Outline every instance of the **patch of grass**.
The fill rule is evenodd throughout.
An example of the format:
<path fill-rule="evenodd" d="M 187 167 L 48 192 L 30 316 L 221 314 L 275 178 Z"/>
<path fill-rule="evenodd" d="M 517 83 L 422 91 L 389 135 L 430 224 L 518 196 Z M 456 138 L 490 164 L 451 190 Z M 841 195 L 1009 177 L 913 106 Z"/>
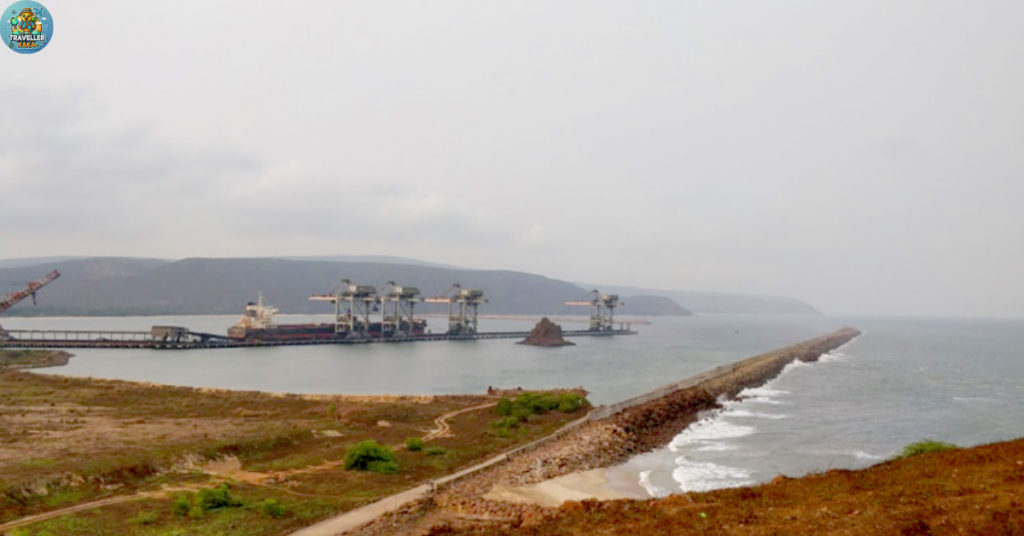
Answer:
<path fill-rule="evenodd" d="M 423 449 L 422 439 L 417 437 L 406 438 L 405 444 L 407 449 L 411 451 L 419 451 Z"/>
<path fill-rule="evenodd" d="M 286 510 L 276 499 L 270 498 L 262 502 L 259 507 L 260 513 L 267 517 L 280 518 L 285 514 Z"/>
<path fill-rule="evenodd" d="M 436 447 L 431 447 L 426 450 L 426 454 L 429 456 L 441 456 L 447 454 L 448 450 L 443 447 L 438 446 Z"/>
<path fill-rule="evenodd" d="M 145 511 L 146 512 L 141 512 L 136 516 L 130 519 L 129 522 L 133 524 L 140 525 L 147 525 L 155 523 L 157 521 L 158 517 L 157 513 Z"/>
<path fill-rule="evenodd" d="M 953 444 L 931 440 L 925 440 L 913 443 L 905 446 L 898 454 L 894 456 L 894 459 L 901 459 L 930 453 L 956 449 L 960 448 Z"/>
<path fill-rule="evenodd" d="M 43 502 L 47 507 L 54 508 L 63 506 L 81 501 L 82 497 L 82 493 L 77 489 L 67 489 L 65 488 L 56 490 L 45 496 Z"/>
<path fill-rule="evenodd" d="M 33 458 L 23 463 L 27 467 L 35 468 L 52 467 L 56 463 L 53 459 L 47 458 Z"/>

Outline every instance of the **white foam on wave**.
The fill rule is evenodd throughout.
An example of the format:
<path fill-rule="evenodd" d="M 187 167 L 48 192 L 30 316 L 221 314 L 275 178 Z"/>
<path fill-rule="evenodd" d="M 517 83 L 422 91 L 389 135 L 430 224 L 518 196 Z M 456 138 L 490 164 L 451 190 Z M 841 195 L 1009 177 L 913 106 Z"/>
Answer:
<path fill-rule="evenodd" d="M 878 456 L 862 451 L 858 450 L 853 453 L 853 455 L 856 459 L 863 460 L 877 460 L 882 459 L 882 456 Z"/>
<path fill-rule="evenodd" d="M 836 362 L 843 362 L 847 361 L 847 356 L 839 352 L 831 352 L 823 354 L 819 357 L 819 362 L 827 363 Z"/>
<path fill-rule="evenodd" d="M 685 457 L 681 457 L 676 460 L 678 466 L 673 472 L 673 479 L 678 482 L 683 492 L 697 492 L 749 485 L 754 483 L 750 478 L 752 472 L 740 468 L 730 467 L 708 462 L 698 462 L 689 460 Z"/>
<path fill-rule="evenodd" d="M 788 417 L 788 415 L 782 414 L 773 414 L 758 412 L 754 412 L 743 409 L 735 409 L 729 408 L 723 413 L 723 417 L 759 418 L 775 420 L 784 419 Z"/>
<path fill-rule="evenodd" d="M 751 426 L 737 425 L 721 419 L 712 418 L 700 421 L 690 426 L 672 440 L 669 445 L 669 449 L 673 452 L 678 452 L 684 448 L 692 446 L 696 448 L 708 446 L 712 444 L 753 434 L 757 430 Z"/>
<path fill-rule="evenodd" d="M 776 398 L 790 393 L 787 391 L 767 387 L 757 387 L 755 388 L 747 388 L 740 392 L 738 396 L 744 402 L 752 403 L 775 404 L 783 403 Z"/>
<path fill-rule="evenodd" d="M 650 477 L 652 471 L 648 470 L 639 472 L 639 485 L 644 488 L 651 497 L 658 498 L 662 498 L 668 496 L 671 492 L 670 490 L 656 485 L 651 482 Z"/>
<path fill-rule="evenodd" d="M 954 401 L 967 402 L 996 402 L 996 399 L 988 397 L 953 397 Z"/>

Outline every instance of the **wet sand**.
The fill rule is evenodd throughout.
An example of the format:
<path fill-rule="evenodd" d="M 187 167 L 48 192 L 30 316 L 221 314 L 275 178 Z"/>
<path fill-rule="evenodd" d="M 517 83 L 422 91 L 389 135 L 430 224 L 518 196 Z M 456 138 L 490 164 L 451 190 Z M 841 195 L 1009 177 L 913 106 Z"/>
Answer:
<path fill-rule="evenodd" d="M 534 484 L 519 486 L 495 485 L 483 498 L 522 504 L 531 504 L 549 507 L 557 507 L 567 500 L 580 501 L 586 499 L 611 500 L 618 499 L 647 499 L 650 495 L 638 484 L 636 474 L 619 466 L 610 468 L 601 468 L 565 475 Z"/>

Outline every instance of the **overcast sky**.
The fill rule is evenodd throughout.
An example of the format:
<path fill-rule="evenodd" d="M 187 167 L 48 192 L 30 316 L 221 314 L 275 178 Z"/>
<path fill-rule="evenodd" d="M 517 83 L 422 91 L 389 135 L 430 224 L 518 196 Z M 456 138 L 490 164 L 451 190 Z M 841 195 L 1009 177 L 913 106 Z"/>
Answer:
<path fill-rule="evenodd" d="M 34 56 L 0 51 L 0 258 L 52 255 L 154 256 L 399 255 L 470 267 L 522 270 L 568 280 L 672 289 L 774 294 L 796 297 L 830 312 L 1024 317 L 1024 2 L 1014 1 L 555 1 L 208 1 L 192 3 L 48 0 L 56 28 L 51 45 Z"/>

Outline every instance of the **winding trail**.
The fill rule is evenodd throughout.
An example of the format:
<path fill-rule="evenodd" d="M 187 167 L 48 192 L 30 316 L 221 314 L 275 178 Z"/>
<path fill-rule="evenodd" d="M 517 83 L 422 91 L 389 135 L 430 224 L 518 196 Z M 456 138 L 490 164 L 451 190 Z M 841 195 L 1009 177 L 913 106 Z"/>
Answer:
<path fill-rule="evenodd" d="M 461 414 L 496 406 L 498 402 L 490 402 L 485 404 L 458 410 L 444 414 L 433 420 L 438 427 L 423 436 L 422 441 L 427 442 L 436 439 L 447 437 L 454 437 L 447 420 Z"/>
<path fill-rule="evenodd" d="M 207 464 L 202 470 L 213 477 L 242 481 L 253 485 L 266 487 L 300 496 L 311 496 L 282 487 L 264 483 L 266 479 L 277 476 L 289 476 L 314 473 L 333 469 L 343 464 L 345 460 L 337 460 L 306 468 L 277 472 L 270 474 L 244 471 L 236 458 L 230 457 L 223 460 L 214 461 Z M 146 491 L 87 502 L 39 514 L 29 516 L 0 525 L 0 535 L 6 531 L 73 513 L 120 503 L 151 498 L 162 498 L 173 492 L 192 489 L 188 487 L 175 487 L 154 491 Z M 445 413 L 434 420 L 436 427 L 422 437 L 423 442 L 446 437 L 455 437 L 447 420 L 458 415 L 495 406 L 498 402 L 492 402 Z M 423 485 L 387 498 L 389 504 L 396 500 L 400 504 L 409 501 L 405 496 L 418 497 L 432 487 L 428 485 Z"/>

